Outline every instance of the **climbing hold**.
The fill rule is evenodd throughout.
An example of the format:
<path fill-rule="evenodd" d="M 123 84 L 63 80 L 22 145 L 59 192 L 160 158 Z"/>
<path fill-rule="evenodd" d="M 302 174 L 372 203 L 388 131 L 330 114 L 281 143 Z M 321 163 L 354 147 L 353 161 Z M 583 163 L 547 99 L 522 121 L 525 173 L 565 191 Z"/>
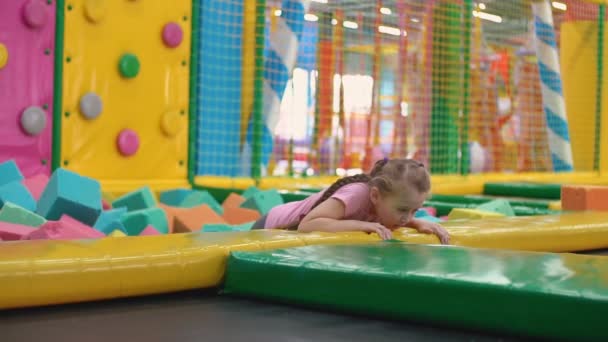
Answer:
<path fill-rule="evenodd" d="M 127 53 L 122 55 L 119 62 L 119 70 L 122 76 L 128 78 L 133 78 L 137 76 L 139 72 L 140 66 L 139 60 L 136 55 Z"/>
<path fill-rule="evenodd" d="M 45 111 L 41 108 L 37 106 L 29 106 L 22 114 L 20 120 L 21 125 L 23 130 L 29 135 L 35 136 L 39 134 L 43 131 L 46 126 L 46 115 Z"/>
<path fill-rule="evenodd" d="M 31 28 L 39 28 L 43 27 L 46 23 L 47 19 L 47 10 L 43 2 L 39 0 L 30 0 L 26 2 L 23 8 L 23 19 L 25 22 L 25 24 Z"/>
<path fill-rule="evenodd" d="M 161 120 L 161 127 L 162 131 L 166 136 L 171 138 L 176 136 L 180 130 L 182 125 L 181 119 L 179 113 L 175 111 L 168 111 L 162 115 Z"/>
<path fill-rule="evenodd" d="M 103 109 L 103 104 L 101 99 L 95 92 L 90 92 L 81 97 L 80 104 L 80 110 L 83 116 L 88 119 L 94 119 L 98 117 L 101 113 Z"/>
<path fill-rule="evenodd" d="M 138 150 L 140 142 L 139 143 L 139 138 L 136 132 L 130 129 L 123 129 L 119 134 L 117 138 L 117 146 L 120 153 L 124 156 L 130 156 L 135 154 Z"/>
<path fill-rule="evenodd" d="M 170 22 L 165 25 L 162 32 L 162 37 L 165 45 L 169 47 L 174 48 L 180 45 L 183 39 L 183 32 L 179 24 L 174 22 Z"/>
<path fill-rule="evenodd" d="M 105 5 L 104 0 L 86 0 L 84 7 L 85 15 L 89 21 L 93 23 L 100 22 L 104 18 L 106 10 L 105 9 Z"/>
<path fill-rule="evenodd" d="M 1 43 L 0 44 L 0 69 L 3 69 L 6 65 L 8 61 L 8 51 L 5 45 Z"/>

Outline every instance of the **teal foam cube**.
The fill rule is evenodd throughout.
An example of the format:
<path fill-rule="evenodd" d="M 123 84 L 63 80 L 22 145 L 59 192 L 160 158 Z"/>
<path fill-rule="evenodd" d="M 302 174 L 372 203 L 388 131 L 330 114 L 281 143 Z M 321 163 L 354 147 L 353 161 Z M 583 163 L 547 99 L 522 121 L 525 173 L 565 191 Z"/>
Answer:
<path fill-rule="evenodd" d="M 95 223 L 102 210 L 101 191 L 99 182 L 93 179 L 79 175 L 71 171 L 60 168 L 53 173 L 48 183 L 39 200 L 36 213 L 44 217 L 48 220 L 57 220 L 63 215 L 67 215 L 81 222 L 91 226 Z"/>
<path fill-rule="evenodd" d="M 216 201 L 214 197 L 207 191 L 193 191 L 188 195 L 186 196 L 182 202 L 177 206 L 184 208 L 190 208 L 201 205 L 206 204 L 212 209 L 219 215 L 223 215 L 223 208 L 220 203 Z"/>
<path fill-rule="evenodd" d="M 0 186 L 0 208 L 2 208 L 5 204 L 9 202 L 17 205 L 27 210 L 32 211 L 36 210 L 36 202 L 32 195 L 25 185 L 17 181 Z"/>
<path fill-rule="evenodd" d="M 254 186 L 250 186 L 252 187 L 247 188 L 241 195 L 243 198 L 248 199 L 254 195 L 255 194 L 261 191 L 262 190 L 260 190 Z"/>
<path fill-rule="evenodd" d="M 128 211 L 133 211 L 146 209 L 151 208 L 156 206 L 156 201 L 149 187 L 146 186 L 129 193 L 128 193 L 113 201 L 112 207 L 126 207 Z"/>
<path fill-rule="evenodd" d="M 149 225 L 151 225 L 162 234 L 167 234 L 169 230 L 167 218 L 164 211 L 160 208 L 155 207 L 146 209 L 128 212 L 122 216 L 121 220 L 129 236 L 137 236 Z"/>
<path fill-rule="evenodd" d="M 179 207 L 186 197 L 192 193 L 192 189 L 174 189 L 170 190 L 161 192 L 159 198 L 160 202 L 166 205 L 177 207 Z"/>
<path fill-rule="evenodd" d="M 0 222 L 4 222 L 18 224 L 33 227 L 39 227 L 47 221 L 42 217 L 38 215 L 33 212 L 10 202 L 6 202 L 0 211 Z"/>
<path fill-rule="evenodd" d="M 242 204 L 241 207 L 256 210 L 262 215 L 266 215 L 273 208 L 284 203 L 281 195 L 277 191 L 273 189 L 274 190 L 260 191 L 255 193 Z"/>
<path fill-rule="evenodd" d="M 201 231 L 204 232 L 227 232 L 246 231 L 250 231 L 254 224 L 254 222 L 249 222 L 251 223 L 247 223 L 238 225 L 216 224 L 205 224 L 202 229 Z"/>
<path fill-rule="evenodd" d="M 99 216 L 93 227 L 97 230 L 102 232 L 107 235 L 117 229 L 123 231 L 126 235 L 127 233 L 126 229 L 121 221 L 121 217 L 127 213 L 127 207 L 122 207 L 118 208 L 115 208 L 107 211 L 103 211 Z"/>
<path fill-rule="evenodd" d="M 21 182 L 24 178 L 21 172 L 13 159 L 0 163 L 0 186 L 14 182 Z"/>

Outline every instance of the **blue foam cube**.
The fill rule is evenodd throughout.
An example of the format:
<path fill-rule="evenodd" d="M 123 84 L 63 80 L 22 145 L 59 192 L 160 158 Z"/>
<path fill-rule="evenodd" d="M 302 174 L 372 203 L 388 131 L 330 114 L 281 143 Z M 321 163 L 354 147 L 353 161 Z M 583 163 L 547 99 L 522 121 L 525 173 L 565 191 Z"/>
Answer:
<path fill-rule="evenodd" d="M 0 164 L 0 186 L 10 183 L 15 182 L 21 182 L 24 178 L 22 174 L 16 164 L 14 160 L 8 160 Z"/>
<path fill-rule="evenodd" d="M 123 233 L 128 234 L 123 224 L 120 219 L 123 215 L 127 213 L 127 207 L 121 207 L 119 208 L 115 208 L 107 211 L 103 211 L 99 216 L 93 227 L 97 230 L 102 232 L 107 235 L 117 229 L 123 231 Z"/>
<path fill-rule="evenodd" d="M 99 182 L 93 179 L 79 175 L 73 172 L 60 168 L 53 173 L 48 183 L 39 200 L 36 212 L 42 216 L 49 220 L 58 220 L 62 215 L 66 214 L 77 220 L 90 226 L 93 226 L 102 210 L 101 191 Z"/>
<path fill-rule="evenodd" d="M 18 181 L 5 184 L 0 186 L 0 208 L 2 208 L 5 203 L 9 202 L 17 205 L 29 211 L 34 211 L 36 208 L 36 202 L 32 195 L 25 185 Z"/>

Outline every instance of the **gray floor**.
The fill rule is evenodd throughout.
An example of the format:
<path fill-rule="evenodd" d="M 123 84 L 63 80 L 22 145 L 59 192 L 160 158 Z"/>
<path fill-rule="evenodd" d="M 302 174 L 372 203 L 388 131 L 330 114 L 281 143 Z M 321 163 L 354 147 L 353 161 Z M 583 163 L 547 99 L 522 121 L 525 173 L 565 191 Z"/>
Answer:
<path fill-rule="evenodd" d="M 190 292 L 177 294 L 41 308 L 0 311 L 0 340 L 4 342 L 21 341 L 69 342 L 118 341 L 248 341 L 408 341 L 510 341 L 514 339 L 466 331 L 453 330 L 410 323 L 383 321 L 303 309 L 280 305 L 214 295 L 213 293 Z"/>

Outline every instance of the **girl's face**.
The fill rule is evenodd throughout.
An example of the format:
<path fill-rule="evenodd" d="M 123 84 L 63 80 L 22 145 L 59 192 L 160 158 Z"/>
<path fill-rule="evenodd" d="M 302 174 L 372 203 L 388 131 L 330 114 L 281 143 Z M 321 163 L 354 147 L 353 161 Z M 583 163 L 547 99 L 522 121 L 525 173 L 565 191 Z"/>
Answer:
<path fill-rule="evenodd" d="M 379 223 L 390 229 L 396 229 L 402 227 L 412 220 L 416 211 L 421 208 L 428 195 L 427 193 L 419 193 L 416 191 L 404 191 L 398 194 L 383 196 L 377 187 L 372 187 L 370 192 L 371 200 L 374 206 L 376 214 L 379 220 Z"/>

